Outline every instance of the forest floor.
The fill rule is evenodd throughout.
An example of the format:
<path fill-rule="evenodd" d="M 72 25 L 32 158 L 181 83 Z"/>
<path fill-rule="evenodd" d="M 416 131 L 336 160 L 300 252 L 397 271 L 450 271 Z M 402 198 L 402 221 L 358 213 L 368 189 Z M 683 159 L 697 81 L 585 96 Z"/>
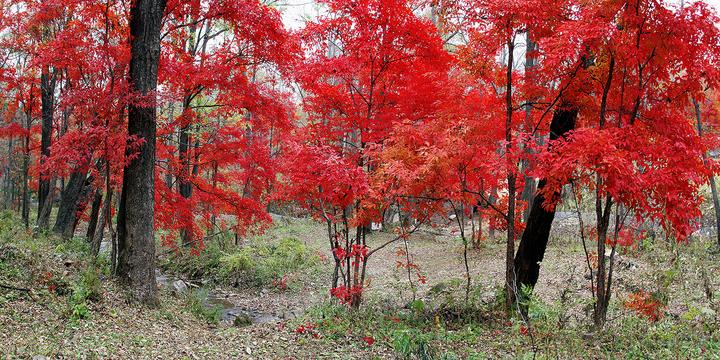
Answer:
<path fill-rule="evenodd" d="M 710 240 L 693 239 L 687 244 L 676 244 L 659 239 L 644 239 L 638 251 L 619 254 L 608 324 L 602 331 L 591 331 L 591 295 L 582 245 L 567 219 L 556 223 L 530 310 L 530 324 L 517 319 L 506 321 L 501 311 L 504 270 L 504 245 L 500 239 L 483 241 L 479 249 L 469 250 L 472 285 L 469 301 L 465 302 L 463 246 L 454 227 L 424 228 L 409 239 L 409 252 L 428 282 L 419 284 L 417 276 L 397 267 L 402 242 L 374 254 L 368 265 L 370 285 L 362 308 L 353 312 L 329 299 L 328 290 L 332 268 L 324 226 L 309 220 L 281 218 L 265 234 L 247 238 L 239 248 L 230 239 L 211 241 L 201 255 L 177 255 L 161 249 L 161 305 L 153 309 L 129 303 L 121 288 L 112 279 L 105 256 L 95 263 L 88 262 L 89 248 L 81 237 L 66 242 L 50 236 L 31 236 L 21 228 L 14 215 L 0 212 L 0 284 L 21 289 L 0 288 L 0 353 L 8 358 L 157 358 L 338 359 L 411 358 L 415 359 L 574 358 L 720 358 L 720 329 L 716 312 L 720 311 L 720 258 Z M 652 321 L 624 306 L 630 294 L 645 290 L 663 304 L 659 321 Z M 371 247 L 395 236 L 388 232 L 374 232 L 368 240 Z M 237 321 L 239 314 L 249 314 L 249 321 Z M 303 254 L 288 263 L 288 254 Z M 410 282 L 416 289 L 414 302 Z"/>

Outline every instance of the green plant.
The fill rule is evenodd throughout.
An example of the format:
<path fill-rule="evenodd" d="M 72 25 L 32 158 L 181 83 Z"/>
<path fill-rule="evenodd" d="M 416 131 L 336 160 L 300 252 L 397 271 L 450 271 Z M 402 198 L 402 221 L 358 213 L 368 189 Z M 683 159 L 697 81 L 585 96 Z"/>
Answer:
<path fill-rule="evenodd" d="M 241 273 L 248 271 L 255 268 L 255 262 L 252 257 L 251 251 L 246 248 L 234 253 L 221 256 L 219 260 L 220 266 L 218 270 L 218 275 L 223 279 L 228 279 L 236 277 Z"/>
<path fill-rule="evenodd" d="M 88 301 L 100 301 L 102 294 L 102 285 L 98 275 L 97 267 L 89 266 L 81 273 L 79 278 L 72 286 L 72 292 L 68 300 L 69 311 L 69 316 L 71 320 L 75 321 L 88 318 L 90 315 L 90 311 L 88 305 Z"/>
<path fill-rule="evenodd" d="M 414 358 L 422 360 L 427 360 L 436 358 L 436 353 L 430 344 L 431 334 L 425 334 L 413 329 L 407 330 L 400 330 L 393 332 L 392 336 L 393 340 L 393 347 L 400 357 L 406 359 L 410 359 Z"/>
<path fill-rule="evenodd" d="M 222 307 L 215 305 L 210 305 L 207 300 L 209 292 L 207 289 L 202 288 L 195 290 L 191 290 L 187 297 L 187 307 L 188 311 L 200 319 L 212 324 L 216 324 L 219 323 L 222 310 Z"/>

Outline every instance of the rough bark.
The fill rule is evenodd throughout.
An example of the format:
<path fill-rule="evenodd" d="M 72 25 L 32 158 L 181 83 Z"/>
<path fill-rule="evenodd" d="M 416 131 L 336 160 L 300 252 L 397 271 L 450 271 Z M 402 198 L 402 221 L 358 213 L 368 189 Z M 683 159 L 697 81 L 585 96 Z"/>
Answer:
<path fill-rule="evenodd" d="M 178 178 L 178 189 L 180 194 L 183 198 L 188 199 L 192 196 L 192 185 L 190 181 L 191 174 L 190 153 L 189 155 L 190 143 L 190 124 L 186 123 L 181 126 L 179 136 L 179 144 L 178 148 L 180 161 L 180 172 Z M 192 241 L 192 229 L 184 228 L 180 230 L 181 240 L 181 244 L 190 245 Z M 183 102 L 183 115 L 187 112 L 189 108 L 191 100 L 191 96 L 186 96 Z"/>
<path fill-rule="evenodd" d="M 555 211 L 544 208 L 545 199 L 542 192 L 546 185 L 546 179 L 541 179 L 538 185 L 537 190 L 519 246 L 514 260 L 518 285 L 534 287 L 537 282 L 541 263 L 544 257 L 553 220 L 555 215 Z M 578 112 L 577 108 L 560 107 L 554 112 L 550 127 L 550 142 L 565 136 L 575 128 Z"/>
<path fill-rule="evenodd" d="M 31 120 L 30 116 L 30 112 L 28 112 L 27 119 L 26 118 L 28 134 L 24 138 L 24 143 L 23 164 L 22 169 L 23 173 L 22 198 L 22 218 L 25 228 L 29 230 L 29 204 L 30 200 L 29 187 L 29 179 L 30 153 L 30 137 L 29 132 Z"/>
<path fill-rule="evenodd" d="M 512 129 L 513 107 L 512 94 L 513 90 L 512 83 L 514 50 L 515 46 L 513 36 L 507 41 L 508 53 L 508 62 L 506 72 L 506 113 L 505 136 L 506 143 L 505 150 L 507 165 L 507 174 L 508 208 L 506 216 L 507 225 L 506 240 L 506 282 L 505 286 L 506 292 L 506 298 L 505 309 L 508 316 L 510 316 L 513 305 L 515 303 L 516 293 L 515 275 L 514 260 L 513 256 L 515 251 L 515 222 L 516 190 L 516 177 L 517 165 L 511 159 L 510 155 L 512 152 Z"/>
<path fill-rule="evenodd" d="M 155 274 L 154 200 L 155 143 L 156 139 L 156 106 L 153 101 L 156 97 L 158 63 L 160 52 L 160 36 L 162 24 L 162 18 L 166 2 L 162 0 L 136 0 L 130 10 L 131 57 L 129 77 L 133 90 L 140 95 L 150 97 L 151 103 L 144 101 L 140 104 L 132 104 L 128 106 L 128 134 L 137 136 L 145 142 L 140 147 L 136 158 L 127 165 L 124 172 L 122 191 L 118 215 L 118 251 L 117 274 L 120 280 L 130 288 L 132 297 L 136 300 L 147 305 L 157 306 L 159 302 Z"/>
<path fill-rule="evenodd" d="M 55 224 L 53 228 L 53 232 L 62 236 L 63 238 L 68 239 L 73 236 L 75 226 L 77 218 L 78 209 L 83 193 L 88 191 L 93 178 L 88 178 L 86 171 L 77 171 L 72 173 L 62 192 L 56 220 Z"/>
<path fill-rule="evenodd" d="M 55 184 L 55 178 L 50 179 L 49 187 L 50 191 L 46 197 L 45 196 L 44 202 L 39 204 L 40 212 L 38 216 L 37 225 L 38 229 L 43 230 L 48 229 L 51 211 L 54 203 L 55 190 L 54 192 Z"/>
<path fill-rule="evenodd" d="M 88 225 L 88 228 L 86 234 L 86 238 L 88 242 L 92 242 L 97 228 L 99 215 L 100 215 L 100 209 L 103 197 L 101 189 L 97 189 L 94 194 L 91 209 Z M 102 230 L 102 224 L 101 226 L 101 232 Z"/>
<path fill-rule="evenodd" d="M 98 256 L 101 245 L 104 235 L 104 229 L 106 224 L 109 224 L 109 228 L 112 229 L 111 222 L 111 211 L 112 193 L 112 189 L 106 189 L 106 194 L 102 209 L 100 212 L 98 223 L 99 227 L 97 229 L 93 234 L 91 239 L 91 248 L 94 259 Z"/>
<path fill-rule="evenodd" d="M 50 156 L 50 148 L 52 141 L 53 111 L 55 82 L 53 76 L 51 76 L 48 68 L 44 66 L 41 76 L 41 110 L 42 114 L 41 135 L 41 157 L 40 161 L 42 166 L 46 158 Z M 38 189 L 38 214 L 37 223 L 40 230 L 45 229 L 49 221 L 50 211 L 45 211 L 43 207 L 48 206 L 52 207 L 52 201 L 47 201 L 51 188 L 51 181 L 42 170 L 41 166 L 41 171 Z"/>

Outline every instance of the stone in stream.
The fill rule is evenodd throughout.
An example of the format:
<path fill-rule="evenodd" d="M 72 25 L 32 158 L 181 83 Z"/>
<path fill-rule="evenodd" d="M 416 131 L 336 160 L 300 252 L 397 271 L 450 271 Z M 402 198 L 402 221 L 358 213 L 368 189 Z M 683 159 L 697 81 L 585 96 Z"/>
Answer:
<path fill-rule="evenodd" d="M 175 280 L 172 284 L 173 289 L 176 294 L 183 295 L 187 293 L 188 289 L 188 288 L 184 281 L 180 280 Z"/>

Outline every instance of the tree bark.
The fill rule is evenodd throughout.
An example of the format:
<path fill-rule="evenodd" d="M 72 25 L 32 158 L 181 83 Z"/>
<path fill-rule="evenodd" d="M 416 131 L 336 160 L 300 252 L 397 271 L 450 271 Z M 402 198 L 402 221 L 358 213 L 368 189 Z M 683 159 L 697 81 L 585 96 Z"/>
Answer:
<path fill-rule="evenodd" d="M 536 284 L 539 276 L 540 264 L 544 257 L 555 212 L 554 208 L 550 210 L 543 208 L 545 199 L 541 192 L 546 187 L 546 179 L 541 179 L 538 185 L 537 190 L 519 246 L 514 260 L 517 277 L 517 282 L 521 285 L 533 288 Z M 570 131 L 574 129 L 578 114 L 578 109 L 574 107 L 565 107 L 561 106 L 554 112 L 550 127 L 550 142 L 566 136 Z M 560 196 L 559 191 L 555 195 Z"/>
<path fill-rule="evenodd" d="M 26 110 L 26 129 L 27 133 L 24 137 L 23 151 L 23 176 L 22 199 L 22 218 L 25 228 L 29 230 L 29 204 L 30 200 L 29 185 L 29 171 L 31 155 L 30 152 L 30 132 L 32 124 L 32 109 L 31 105 Z M 33 99 L 31 95 L 29 103 L 32 104 Z"/>
<path fill-rule="evenodd" d="M 145 142 L 140 146 L 138 156 L 125 167 L 118 216 L 118 253 L 117 274 L 121 282 L 129 286 L 134 300 L 156 307 L 159 303 L 155 274 L 154 200 L 155 147 L 156 137 L 156 97 L 158 64 L 160 52 L 160 36 L 164 9 L 166 4 L 165 0 L 135 0 L 130 10 L 131 57 L 129 78 L 135 93 L 149 99 L 128 106 L 128 134 L 137 136 Z"/>
<path fill-rule="evenodd" d="M 527 223 L 537 189 L 537 184 L 534 177 L 528 175 L 531 170 L 530 161 L 526 158 L 521 161 L 524 175 L 524 186 L 521 195 L 521 199 L 526 201 L 527 205 L 523 212 L 523 221 Z M 526 78 L 533 79 L 532 75 L 537 62 L 536 59 L 537 44 L 533 42 L 529 29 L 526 34 L 525 70 L 525 74 Z M 531 113 L 532 113 L 532 104 L 533 99 L 527 99 L 527 103 L 525 106 L 525 130 L 530 132 L 533 128 Z M 526 145 L 523 150 L 529 155 L 532 153 L 532 149 Z"/>
<path fill-rule="evenodd" d="M 190 147 L 190 123 L 185 123 L 181 125 L 179 136 L 179 147 L 180 169 L 178 177 L 178 186 L 180 195 L 185 199 L 189 199 L 192 195 L 192 184 L 190 181 L 191 176 Z M 180 231 L 181 243 L 185 246 L 191 245 L 192 240 L 192 228 L 185 227 Z M 183 101 L 183 116 L 189 111 L 189 108 L 191 100 L 191 96 L 186 96 Z M 183 119 L 184 122 L 188 120 Z"/>
<path fill-rule="evenodd" d="M 710 185 L 711 190 L 714 209 L 715 217 L 716 230 L 717 242 L 718 247 L 720 247 L 720 199 L 719 199 L 717 186 L 714 174 L 708 177 L 708 181 Z M 703 133 L 702 116 L 699 102 L 695 99 L 692 99 L 694 107 L 697 123 L 698 136 L 703 138 Z M 706 164 L 708 155 L 703 152 L 703 160 Z"/>
<path fill-rule="evenodd" d="M 98 220 L 100 213 L 100 209 L 103 197 L 101 189 L 97 189 L 94 194 L 91 209 L 86 236 L 87 242 L 91 243 L 97 230 Z M 101 226 L 101 232 L 102 230 L 102 224 Z"/>
<path fill-rule="evenodd" d="M 50 156 L 50 148 L 52 141 L 53 114 L 55 81 L 53 76 L 50 75 L 49 70 L 45 65 L 41 75 L 41 110 L 42 114 L 41 137 L 41 153 L 40 164 L 44 164 L 46 158 Z M 52 201 L 47 201 L 51 188 L 51 181 L 43 171 L 41 165 L 38 193 L 38 213 L 37 224 L 40 230 L 45 229 L 49 221 L 50 211 L 46 211 L 43 207 L 48 206 L 52 207 Z"/>
<path fill-rule="evenodd" d="M 512 83 L 514 51 L 515 47 L 514 42 L 514 37 L 510 36 L 507 41 L 508 53 L 508 62 L 506 72 L 506 113 L 505 136 L 506 143 L 505 148 L 505 154 L 507 169 L 507 174 L 508 208 L 506 216 L 507 227 L 506 238 L 506 282 L 505 286 L 506 292 L 506 313 L 509 318 L 516 296 L 515 271 L 514 267 L 515 235 L 516 180 L 517 164 L 511 160 L 512 146 L 512 130 L 513 108 L 512 94 L 513 88 Z"/>
<path fill-rule="evenodd" d="M 65 239 L 70 239 L 73 235 L 76 222 L 78 209 L 83 193 L 87 191 L 93 179 L 87 177 L 86 171 L 77 171 L 72 173 L 65 187 L 62 192 L 57 216 L 55 224 L 53 228 L 53 232 L 60 235 Z"/>

